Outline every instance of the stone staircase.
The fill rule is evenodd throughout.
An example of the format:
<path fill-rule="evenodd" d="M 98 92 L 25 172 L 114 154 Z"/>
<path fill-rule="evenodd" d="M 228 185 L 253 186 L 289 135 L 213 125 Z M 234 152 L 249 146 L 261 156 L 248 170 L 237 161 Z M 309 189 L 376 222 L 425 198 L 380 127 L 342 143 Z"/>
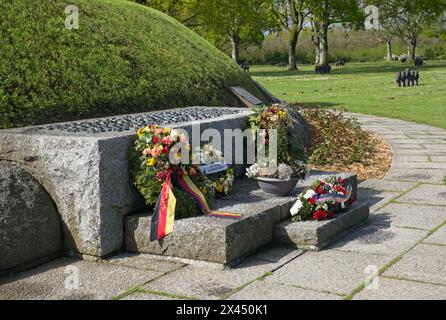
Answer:
<path fill-rule="evenodd" d="M 242 220 L 235 220 L 203 216 L 175 221 L 174 232 L 161 241 L 150 242 L 151 211 L 147 210 L 126 217 L 125 226 L 125 247 L 127 251 L 134 252 L 169 256 L 187 259 L 199 260 L 223 264 L 228 264 L 254 252 L 261 247 L 273 241 L 289 244 L 307 250 L 318 250 L 327 245 L 340 234 L 356 226 L 368 218 L 369 212 L 367 205 L 358 205 L 349 212 L 337 219 L 321 223 L 305 222 L 289 224 L 290 209 L 299 193 L 316 179 L 321 179 L 332 175 L 312 172 L 305 181 L 300 182 L 290 197 L 278 197 L 269 195 L 260 190 L 255 181 L 244 179 L 238 180 L 231 196 L 215 202 L 212 208 L 216 210 L 242 214 Z M 353 186 L 353 193 L 357 195 L 357 176 L 348 174 L 339 174 Z M 304 239 L 292 233 L 305 234 Z M 329 230 L 323 236 L 319 236 L 323 230 Z M 302 226 L 308 232 L 301 233 Z"/>

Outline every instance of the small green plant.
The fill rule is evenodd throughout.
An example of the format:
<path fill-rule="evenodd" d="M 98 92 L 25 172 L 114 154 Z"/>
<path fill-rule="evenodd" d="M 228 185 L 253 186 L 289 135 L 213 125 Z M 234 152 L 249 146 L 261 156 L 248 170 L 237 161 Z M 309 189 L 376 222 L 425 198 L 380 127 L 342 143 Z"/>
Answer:
<path fill-rule="evenodd" d="M 446 175 L 443 179 L 443 182 L 446 186 Z"/>

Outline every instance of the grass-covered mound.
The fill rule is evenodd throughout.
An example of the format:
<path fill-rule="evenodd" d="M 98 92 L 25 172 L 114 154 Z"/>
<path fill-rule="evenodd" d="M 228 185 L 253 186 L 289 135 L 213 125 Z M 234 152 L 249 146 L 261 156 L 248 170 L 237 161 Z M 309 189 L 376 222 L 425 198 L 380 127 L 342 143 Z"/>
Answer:
<path fill-rule="evenodd" d="M 104 116 L 166 108 L 183 107 L 193 105 L 224 105 L 235 106 L 239 103 L 228 89 L 229 85 L 241 85 L 256 93 L 250 78 L 229 58 L 196 34 L 169 17 L 157 11 L 131 2 L 119 0 L 15 0 L 0 2 L 0 128 L 14 127 L 98 116 Z M 80 10 L 79 29 L 69 30 L 65 28 L 65 6 L 75 4 Z"/>

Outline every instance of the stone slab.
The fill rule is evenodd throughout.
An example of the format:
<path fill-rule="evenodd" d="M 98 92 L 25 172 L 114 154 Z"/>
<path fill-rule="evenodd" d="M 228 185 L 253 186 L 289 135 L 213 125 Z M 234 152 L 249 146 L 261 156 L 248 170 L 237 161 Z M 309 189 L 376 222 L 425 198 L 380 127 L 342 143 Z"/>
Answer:
<path fill-rule="evenodd" d="M 391 227 L 413 228 L 418 229 L 431 230 L 435 228 L 445 221 L 446 221 L 446 208 L 440 207 L 417 205 L 409 204 L 393 203 L 386 206 L 380 210 L 374 213 L 371 219 L 373 223 Z"/>
<path fill-rule="evenodd" d="M 359 252 L 386 256 L 390 258 L 395 258 L 413 246 L 427 234 L 427 231 L 423 230 L 419 230 L 389 227 L 377 224 L 372 224 L 362 228 L 348 235 L 330 248 L 352 252 Z"/>
<path fill-rule="evenodd" d="M 61 226 L 58 213 L 50 197 L 43 187 L 23 168 L 10 162 L 0 161 L 0 273 L 12 270 L 17 270 L 22 267 L 26 267 L 35 262 L 41 263 L 43 259 L 52 258 L 62 252 L 62 245 Z"/>
<path fill-rule="evenodd" d="M 129 127 L 112 129 L 108 131 L 92 133 L 81 131 L 82 123 L 72 122 L 51 125 L 53 130 L 46 126 L 23 128 L 0 131 L 0 160 L 7 160 L 21 165 L 46 189 L 55 203 L 62 220 L 65 250 L 88 255 L 102 257 L 121 249 L 124 239 L 124 216 L 144 208 L 144 202 L 132 185 L 128 170 L 128 151 L 135 137 L 135 130 Z M 201 130 L 212 128 L 222 132 L 226 129 L 243 129 L 247 127 L 246 119 L 252 112 L 246 109 L 193 107 L 183 109 L 98 119 L 84 120 L 86 126 L 106 126 L 100 122 L 108 121 L 116 125 L 121 121 L 141 117 L 136 124 L 142 126 L 150 122 L 176 128 L 182 128 L 189 132 L 193 126 L 199 122 Z M 184 123 L 185 117 L 165 117 L 166 112 L 186 115 L 192 120 Z"/>
<path fill-rule="evenodd" d="M 394 164 L 391 168 L 398 169 L 404 169 L 409 171 L 413 169 L 424 169 L 437 170 L 441 170 L 446 173 L 446 163 L 433 162 L 429 162 L 427 161 L 425 162 L 394 162 Z"/>
<path fill-rule="evenodd" d="M 389 203 L 395 198 L 401 194 L 400 192 L 384 191 L 377 190 L 371 189 L 361 189 L 361 187 L 358 191 L 358 200 L 368 202 L 370 206 L 370 212 L 373 213 Z"/>
<path fill-rule="evenodd" d="M 141 293 L 139 292 L 128 296 L 121 299 L 119 300 L 126 301 L 165 301 L 180 300 L 184 300 L 182 299 L 178 299 L 164 295 L 159 294 L 159 295 L 151 293 Z"/>
<path fill-rule="evenodd" d="M 254 258 L 274 263 L 283 264 L 290 262 L 304 253 L 304 251 L 274 243 L 260 249 L 259 252 L 252 256 Z"/>
<path fill-rule="evenodd" d="M 392 180 L 410 181 L 417 182 L 432 184 L 444 184 L 444 177 L 446 173 L 444 170 L 420 169 L 392 169 L 385 177 L 385 179 Z"/>
<path fill-rule="evenodd" d="M 394 155 L 393 160 L 394 163 L 403 162 L 425 162 L 429 161 L 429 156 L 425 155 Z"/>
<path fill-rule="evenodd" d="M 189 259 L 200 260 L 225 264 L 229 263 L 245 255 L 252 253 L 258 248 L 272 241 L 272 229 L 280 220 L 280 207 L 275 204 L 264 204 L 260 203 L 255 206 L 251 204 L 233 205 L 219 207 L 215 209 L 236 213 L 243 213 L 242 220 L 224 219 L 204 216 L 176 221 L 173 233 L 160 241 L 149 241 L 150 235 L 151 215 L 146 214 L 130 216 L 126 220 L 126 247 L 128 251 L 172 256 Z"/>
<path fill-rule="evenodd" d="M 318 301 L 325 300 L 340 300 L 342 297 L 338 295 L 299 288 L 287 285 L 284 285 L 266 281 L 256 281 L 230 297 L 229 300 L 255 300 L 259 301 L 276 300 L 280 300 L 284 301 L 289 300 L 299 301 L 304 300 Z"/>
<path fill-rule="evenodd" d="M 361 182 L 358 187 L 361 189 L 369 189 L 381 191 L 402 192 L 404 192 L 415 186 L 415 182 L 405 182 L 386 180 L 377 180 L 372 179 Z"/>
<path fill-rule="evenodd" d="M 431 160 L 434 162 L 436 162 L 445 163 L 446 161 L 446 156 L 431 156 Z"/>
<path fill-rule="evenodd" d="M 446 300 L 446 287 L 442 286 L 409 281 L 385 278 L 380 276 L 377 289 L 365 289 L 355 296 L 353 300 L 387 300 L 385 301 L 394 300 Z"/>
<path fill-rule="evenodd" d="M 178 271 L 169 274 L 144 286 L 144 290 L 165 292 L 179 296 L 184 296 L 201 299 L 210 300 L 219 299 L 235 293 L 237 289 L 263 276 L 267 273 L 275 270 L 283 264 L 277 263 L 272 263 L 267 261 L 254 258 L 249 258 L 235 268 L 222 270 L 213 270 L 206 268 L 197 268 L 193 266 L 188 266 Z"/>
<path fill-rule="evenodd" d="M 421 185 L 399 199 L 398 200 L 399 202 L 403 202 L 419 204 L 446 206 L 446 185 L 440 186 L 425 185 Z M 442 173 L 446 175 L 446 171 Z"/>
<path fill-rule="evenodd" d="M 170 272 L 179 268 L 180 268 L 186 264 L 180 262 L 172 261 L 165 259 L 161 259 L 157 256 L 142 254 L 121 253 L 121 254 L 108 258 L 103 261 L 112 265 L 116 265 L 144 270 L 147 270 L 165 273 Z"/>
<path fill-rule="evenodd" d="M 401 147 L 394 150 L 394 154 L 397 155 L 416 155 L 421 156 L 438 155 L 443 156 L 445 151 L 441 150 L 416 149 L 410 148 L 403 148 Z"/>
<path fill-rule="evenodd" d="M 442 245 L 446 246 L 446 226 L 444 226 L 441 228 L 424 241 L 426 243 L 433 244 Z"/>
<path fill-rule="evenodd" d="M 425 143 L 422 145 L 425 149 L 430 150 L 441 151 L 446 152 L 446 141 L 442 142 L 444 143 Z"/>
<path fill-rule="evenodd" d="M 388 258 L 381 256 L 351 252 L 343 252 L 335 250 L 329 250 L 320 252 L 308 252 L 284 266 L 265 279 L 266 282 L 273 282 L 290 286 L 290 285 L 313 290 L 327 292 L 340 295 L 349 295 L 354 289 L 363 284 L 368 275 L 367 270 L 371 265 L 378 268 L 383 266 L 388 262 Z"/>
<path fill-rule="evenodd" d="M 141 270 L 113 265 L 76 260 L 64 258 L 59 259 L 27 272 L 20 273 L 12 277 L 0 278 L 0 300 L 107 300 L 125 292 L 133 287 L 141 285 L 160 275 L 160 273 L 146 270 Z M 69 280 L 74 278 L 76 274 L 79 276 L 78 288 L 76 288 L 75 283 Z"/>
<path fill-rule="evenodd" d="M 252 108 L 251 107 L 264 105 L 264 102 L 262 101 L 242 87 L 237 86 L 235 87 L 231 87 L 232 92 L 248 107 Z"/>
<path fill-rule="evenodd" d="M 386 276 L 395 277 L 432 283 L 446 285 L 446 247 L 437 245 L 419 244 L 409 252 L 399 261 L 387 270 L 384 274 Z"/>
<path fill-rule="evenodd" d="M 355 227 L 368 220 L 369 216 L 369 204 L 358 204 L 350 210 L 334 219 L 321 222 L 315 221 L 291 222 L 289 221 L 281 223 L 274 228 L 274 238 L 277 242 L 294 246 L 302 250 L 307 250 L 318 251 L 326 247 L 341 236 Z"/>

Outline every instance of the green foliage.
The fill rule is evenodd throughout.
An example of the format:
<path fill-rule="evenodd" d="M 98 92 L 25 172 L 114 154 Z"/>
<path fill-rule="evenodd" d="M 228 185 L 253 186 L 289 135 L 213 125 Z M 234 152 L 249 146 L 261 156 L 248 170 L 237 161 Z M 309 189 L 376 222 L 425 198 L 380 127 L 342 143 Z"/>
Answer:
<path fill-rule="evenodd" d="M 0 128 L 14 127 L 99 116 L 103 116 L 195 105 L 239 105 L 240 103 L 227 88 L 231 85 L 242 85 L 252 92 L 259 93 L 248 76 L 224 54 L 196 34 L 173 19 L 153 9 L 130 2 L 119 0 L 73 0 L 33 1 L 0 1 Z M 66 30 L 64 23 L 66 17 L 65 8 L 69 3 L 78 6 L 80 13 L 78 30 Z"/>
<path fill-rule="evenodd" d="M 367 164 L 367 161 L 375 150 L 375 146 L 369 138 L 369 134 L 366 131 L 362 130 L 356 120 L 349 118 L 343 116 L 342 112 L 336 113 L 327 110 L 316 108 L 303 109 L 302 114 L 312 128 L 313 146 L 309 152 L 309 163 L 317 165 L 349 165 L 353 163 L 360 163 Z"/>
<path fill-rule="evenodd" d="M 344 30 L 334 29 L 329 32 L 329 62 L 333 63 L 337 60 L 341 59 L 347 62 L 358 62 L 362 60 L 369 62 L 375 62 L 384 61 L 386 54 L 386 44 L 379 41 L 371 31 L 351 31 L 345 32 Z M 285 34 L 281 33 L 267 36 L 261 46 L 248 46 L 240 51 L 241 60 L 249 62 L 251 64 L 274 64 L 288 62 L 288 51 L 287 38 Z M 446 52 L 446 41 L 431 37 L 420 35 L 418 43 L 419 53 L 429 60 L 446 59 L 446 54 L 440 55 L 442 50 Z M 314 63 L 315 59 L 314 45 L 311 41 L 311 33 L 307 30 L 302 32 L 297 48 L 296 60 L 308 64 Z M 396 37 L 392 39 L 393 54 L 399 56 L 403 54 L 407 54 L 407 44 Z M 433 58 L 429 52 L 432 47 L 435 52 Z"/>
<path fill-rule="evenodd" d="M 446 58 L 446 56 L 445 47 L 441 46 L 432 46 L 434 47 L 427 48 L 425 49 L 423 57 L 428 60 L 433 60 Z"/>
<path fill-rule="evenodd" d="M 425 66 L 416 68 L 420 71 L 422 85 L 409 88 L 399 88 L 394 85 L 394 74 L 403 70 L 407 66 L 399 62 L 363 63 L 349 63 L 344 67 L 339 68 L 334 67 L 331 74 L 322 76 L 315 75 L 313 66 L 309 65 L 299 66 L 299 72 L 292 72 L 285 69 L 271 66 L 251 66 L 251 76 L 280 99 L 300 105 L 318 105 L 332 109 L 347 109 L 348 111 L 394 118 L 426 124 L 446 129 L 446 113 L 444 109 L 444 98 L 446 71 L 446 61 L 428 61 Z"/>

